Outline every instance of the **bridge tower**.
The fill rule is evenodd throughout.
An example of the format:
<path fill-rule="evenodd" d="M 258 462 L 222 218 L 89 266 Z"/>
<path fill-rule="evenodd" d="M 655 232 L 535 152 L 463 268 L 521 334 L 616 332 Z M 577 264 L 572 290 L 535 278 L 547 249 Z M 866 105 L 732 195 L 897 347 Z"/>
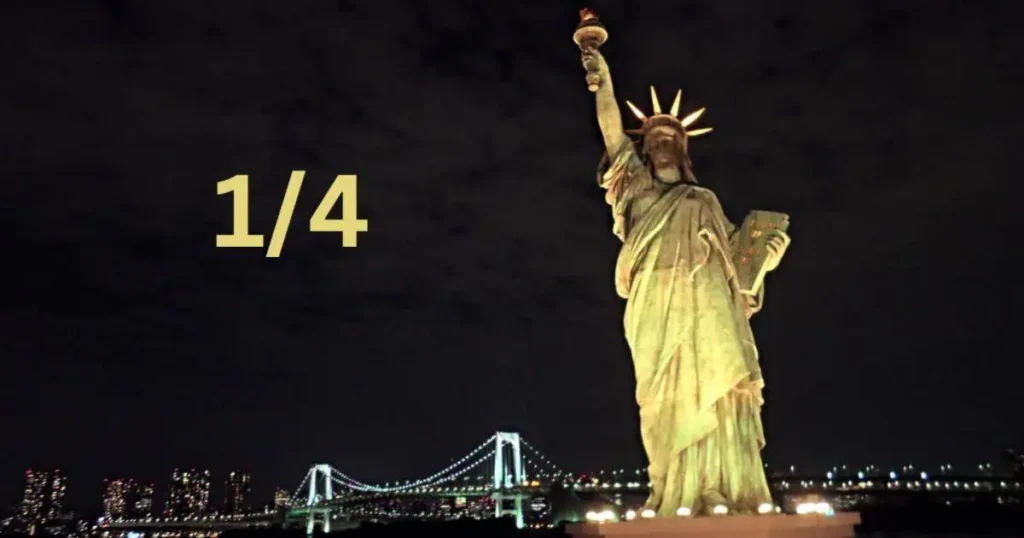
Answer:
<path fill-rule="evenodd" d="M 307 535 L 312 535 L 319 515 L 321 520 L 322 529 L 324 533 L 330 533 L 330 506 L 317 506 L 324 502 L 330 502 L 333 498 L 333 486 L 331 474 L 331 466 L 327 464 L 314 464 L 309 471 L 309 487 L 307 501 L 307 522 L 306 527 Z M 324 490 L 322 496 L 318 491 L 318 483 L 322 481 Z"/>
<path fill-rule="evenodd" d="M 520 435 L 517 433 L 497 432 L 495 437 L 494 468 L 493 486 L 494 492 L 492 496 L 496 507 L 495 516 L 499 518 L 508 515 L 514 515 L 517 527 L 522 529 L 525 525 L 523 515 L 523 495 L 520 489 L 524 483 L 523 463 L 521 451 Z M 505 463 L 505 451 L 506 447 L 510 448 L 512 469 L 508 469 Z M 512 508 L 506 507 L 505 503 L 508 499 L 514 503 Z M 504 491 L 511 489 L 515 491 L 509 495 Z"/>

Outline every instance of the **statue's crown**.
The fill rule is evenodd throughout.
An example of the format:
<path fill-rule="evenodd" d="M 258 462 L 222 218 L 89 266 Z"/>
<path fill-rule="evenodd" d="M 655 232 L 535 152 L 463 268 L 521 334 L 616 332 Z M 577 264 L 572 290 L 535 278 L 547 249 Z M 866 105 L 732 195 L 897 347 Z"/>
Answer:
<path fill-rule="evenodd" d="M 663 113 L 654 87 L 650 86 L 653 114 L 650 118 L 644 114 L 634 104 L 627 100 L 626 103 L 633 113 L 642 123 L 639 129 L 626 130 L 627 133 L 644 135 L 651 129 L 658 126 L 667 126 L 677 130 L 686 137 L 693 137 L 702 135 L 713 131 L 711 127 L 688 130 L 689 126 L 696 122 L 706 109 L 701 108 L 680 119 L 678 115 L 682 97 L 681 90 L 678 90 L 672 105 L 668 114 Z"/>

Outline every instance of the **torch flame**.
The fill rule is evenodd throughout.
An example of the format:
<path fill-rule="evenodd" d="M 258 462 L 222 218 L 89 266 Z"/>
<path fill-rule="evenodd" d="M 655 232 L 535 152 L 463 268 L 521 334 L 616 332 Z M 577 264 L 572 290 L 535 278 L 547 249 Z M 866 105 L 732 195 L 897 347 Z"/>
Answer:
<path fill-rule="evenodd" d="M 579 12 L 581 23 L 586 22 L 592 20 L 597 20 L 596 14 L 591 10 L 587 8 L 582 8 Z"/>

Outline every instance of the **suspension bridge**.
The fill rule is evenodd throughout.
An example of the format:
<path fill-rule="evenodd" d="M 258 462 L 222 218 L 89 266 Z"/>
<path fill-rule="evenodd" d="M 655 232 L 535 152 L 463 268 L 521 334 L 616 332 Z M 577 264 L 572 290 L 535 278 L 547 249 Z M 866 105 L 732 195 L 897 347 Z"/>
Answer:
<path fill-rule="evenodd" d="M 497 432 L 482 443 L 446 467 L 426 477 L 394 484 L 369 484 L 356 479 L 328 464 L 315 464 L 310 467 L 292 498 L 293 509 L 287 514 L 290 519 L 305 519 L 308 534 L 319 524 L 324 532 L 331 532 L 332 517 L 349 504 L 386 497 L 415 496 L 453 497 L 487 497 L 494 502 L 494 517 L 513 516 L 519 528 L 524 527 L 523 502 L 534 494 L 542 493 L 552 481 L 565 474 L 538 450 L 523 439 L 518 433 Z M 485 484 L 468 476 L 469 471 L 481 471 L 492 461 L 490 480 Z"/>

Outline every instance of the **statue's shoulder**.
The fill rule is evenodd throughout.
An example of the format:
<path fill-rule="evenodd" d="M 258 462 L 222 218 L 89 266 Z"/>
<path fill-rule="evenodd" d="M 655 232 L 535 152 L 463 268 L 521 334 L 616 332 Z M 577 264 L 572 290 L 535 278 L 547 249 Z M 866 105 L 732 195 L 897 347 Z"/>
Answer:
<path fill-rule="evenodd" d="M 639 143 L 627 137 L 622 142 L 616 150 L 612 151 L 609 156 L 610 162 L 628 162 L 634 166 L 643 162 L 641 148 Z"/>
<path fill-rule="evenodd" d="M 724 218 L 724 211 L 720 202 L 715 193 L 711 190 L 707 188 L 689 184 L 687 196 L 697 200 L 704 206 L 711 210 L 714 215 Z"/>
<path fill-rule="evenodd" d="M 687 184 L 686 187 L 688 190 L 686 194 L 687 197 L 697 199 L 709 204 L 716 206 L 720 206 L 717 196 L 714 192 L 707 188 L 692 184 Z"/>

